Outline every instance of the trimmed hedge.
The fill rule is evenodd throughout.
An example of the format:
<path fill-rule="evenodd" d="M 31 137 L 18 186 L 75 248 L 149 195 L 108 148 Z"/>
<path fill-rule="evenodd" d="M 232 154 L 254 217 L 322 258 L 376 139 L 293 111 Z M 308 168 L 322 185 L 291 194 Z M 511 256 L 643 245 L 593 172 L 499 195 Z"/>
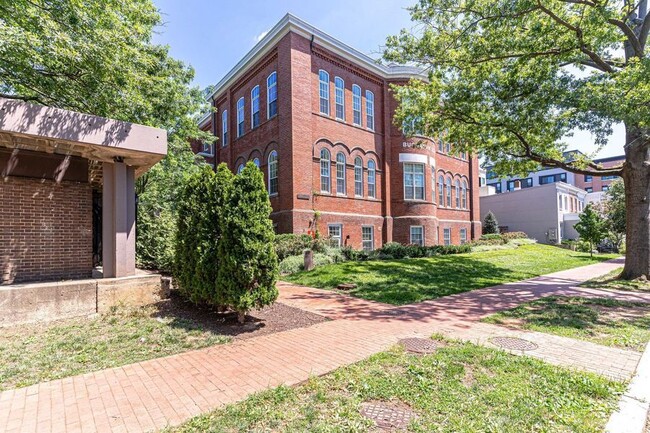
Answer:
<path fill-rule="evenodd" d="M 356 261 L 373 260 L 385 260 L 411 258 L 416 258 L 431 257 L 440 255 L 457 254 L 467 253 L 471 252 L 471 245 L 467 244 L 463 245 L 436 245 L 432 246 L 404 245 L 393 242 L 385 244 L 382 248 L 369 252 L 361 250 L 357 250 L 347 247 L 342 249 L 343 256 L 348 260 Z"/>

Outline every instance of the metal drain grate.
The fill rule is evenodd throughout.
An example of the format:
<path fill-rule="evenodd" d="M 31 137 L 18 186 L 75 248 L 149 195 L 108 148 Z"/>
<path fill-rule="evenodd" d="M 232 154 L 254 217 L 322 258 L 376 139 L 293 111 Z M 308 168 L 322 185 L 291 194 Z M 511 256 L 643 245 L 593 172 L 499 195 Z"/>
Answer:
<path fill-rule="evenodd" d="M 399 340 L 399 343 L 403 346 L 405 350 L 412 353 L 423 354 L 430 354 L 435 352 L 438 346 L 435 342 L 429 339 L 421 338 L 408 338 Z"/>
<path fill-rule="evenodd" d="M 390 430 L 401 429 L 407 428 L 412 419 L 417 418 L 414 412 L 404 406 L 381 402 L 366 402 L 361 404 L 361 415 L 374 421 L 378 428 Z"/>
<path fill-rule="evenodd" d="M 512 350 L 529 351 L 537 349 L 538 345 L 530 341 L 524 339 L 513 337 L 494 337 L 489 339 L 490 342 L 495 345 L 504 349 Z"/>

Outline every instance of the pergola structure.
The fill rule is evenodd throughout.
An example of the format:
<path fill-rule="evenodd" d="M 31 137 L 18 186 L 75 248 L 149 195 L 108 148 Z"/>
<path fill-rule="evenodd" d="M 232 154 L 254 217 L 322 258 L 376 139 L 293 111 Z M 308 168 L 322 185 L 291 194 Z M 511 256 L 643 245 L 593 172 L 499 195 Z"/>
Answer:
<path fill-rule="evenodd" d="M 0 284 L 90 278 L 93 266 L 92 255 L 93 231 L 101 235 L 101 252 L 104 279 L 135 275 L 135 179 L 163 158 L 167 151 L 167 135 L 165 130 L 54 108 L 0 98 Z"/>

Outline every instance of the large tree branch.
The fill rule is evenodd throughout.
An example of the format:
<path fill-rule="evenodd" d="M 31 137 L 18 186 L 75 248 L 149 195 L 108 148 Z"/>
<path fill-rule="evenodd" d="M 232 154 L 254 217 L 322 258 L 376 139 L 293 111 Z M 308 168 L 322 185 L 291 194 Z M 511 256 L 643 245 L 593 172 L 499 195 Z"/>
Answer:
<path fill-rule="evenodd" d="M 616 19 L 609 19 L 608 22 L 618 27 L 626 36 L 630 45 L 633 49 L 635 53 L 639 58 L 643 57 L 644 51 L 644 47 L 642 46 L 640 41 L 633 29 L 628 26 L 624 21 Z"/>
<path fill-rule="evenodd" d="M 645 48 L 650 31 L 650 13 L 648 14 L 647 14 L 641 27 L 638 38 L 640 42 L 642 49 L 646 49 Z"/>

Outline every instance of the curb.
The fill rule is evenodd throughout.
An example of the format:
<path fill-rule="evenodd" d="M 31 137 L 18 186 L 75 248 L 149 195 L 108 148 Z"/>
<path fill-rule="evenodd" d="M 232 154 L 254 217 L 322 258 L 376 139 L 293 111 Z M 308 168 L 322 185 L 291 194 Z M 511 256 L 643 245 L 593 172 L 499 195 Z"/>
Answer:
<path fill-rule="evenodd" d="M 605 433 L 643 433 L 645 428 L 650 408 L 650 343 L 648 343 L 644 352 L 637 366 L 636 372 L 629 385 L 619 402 L 618 410 L 612 414 L 605 428 Z"/>

